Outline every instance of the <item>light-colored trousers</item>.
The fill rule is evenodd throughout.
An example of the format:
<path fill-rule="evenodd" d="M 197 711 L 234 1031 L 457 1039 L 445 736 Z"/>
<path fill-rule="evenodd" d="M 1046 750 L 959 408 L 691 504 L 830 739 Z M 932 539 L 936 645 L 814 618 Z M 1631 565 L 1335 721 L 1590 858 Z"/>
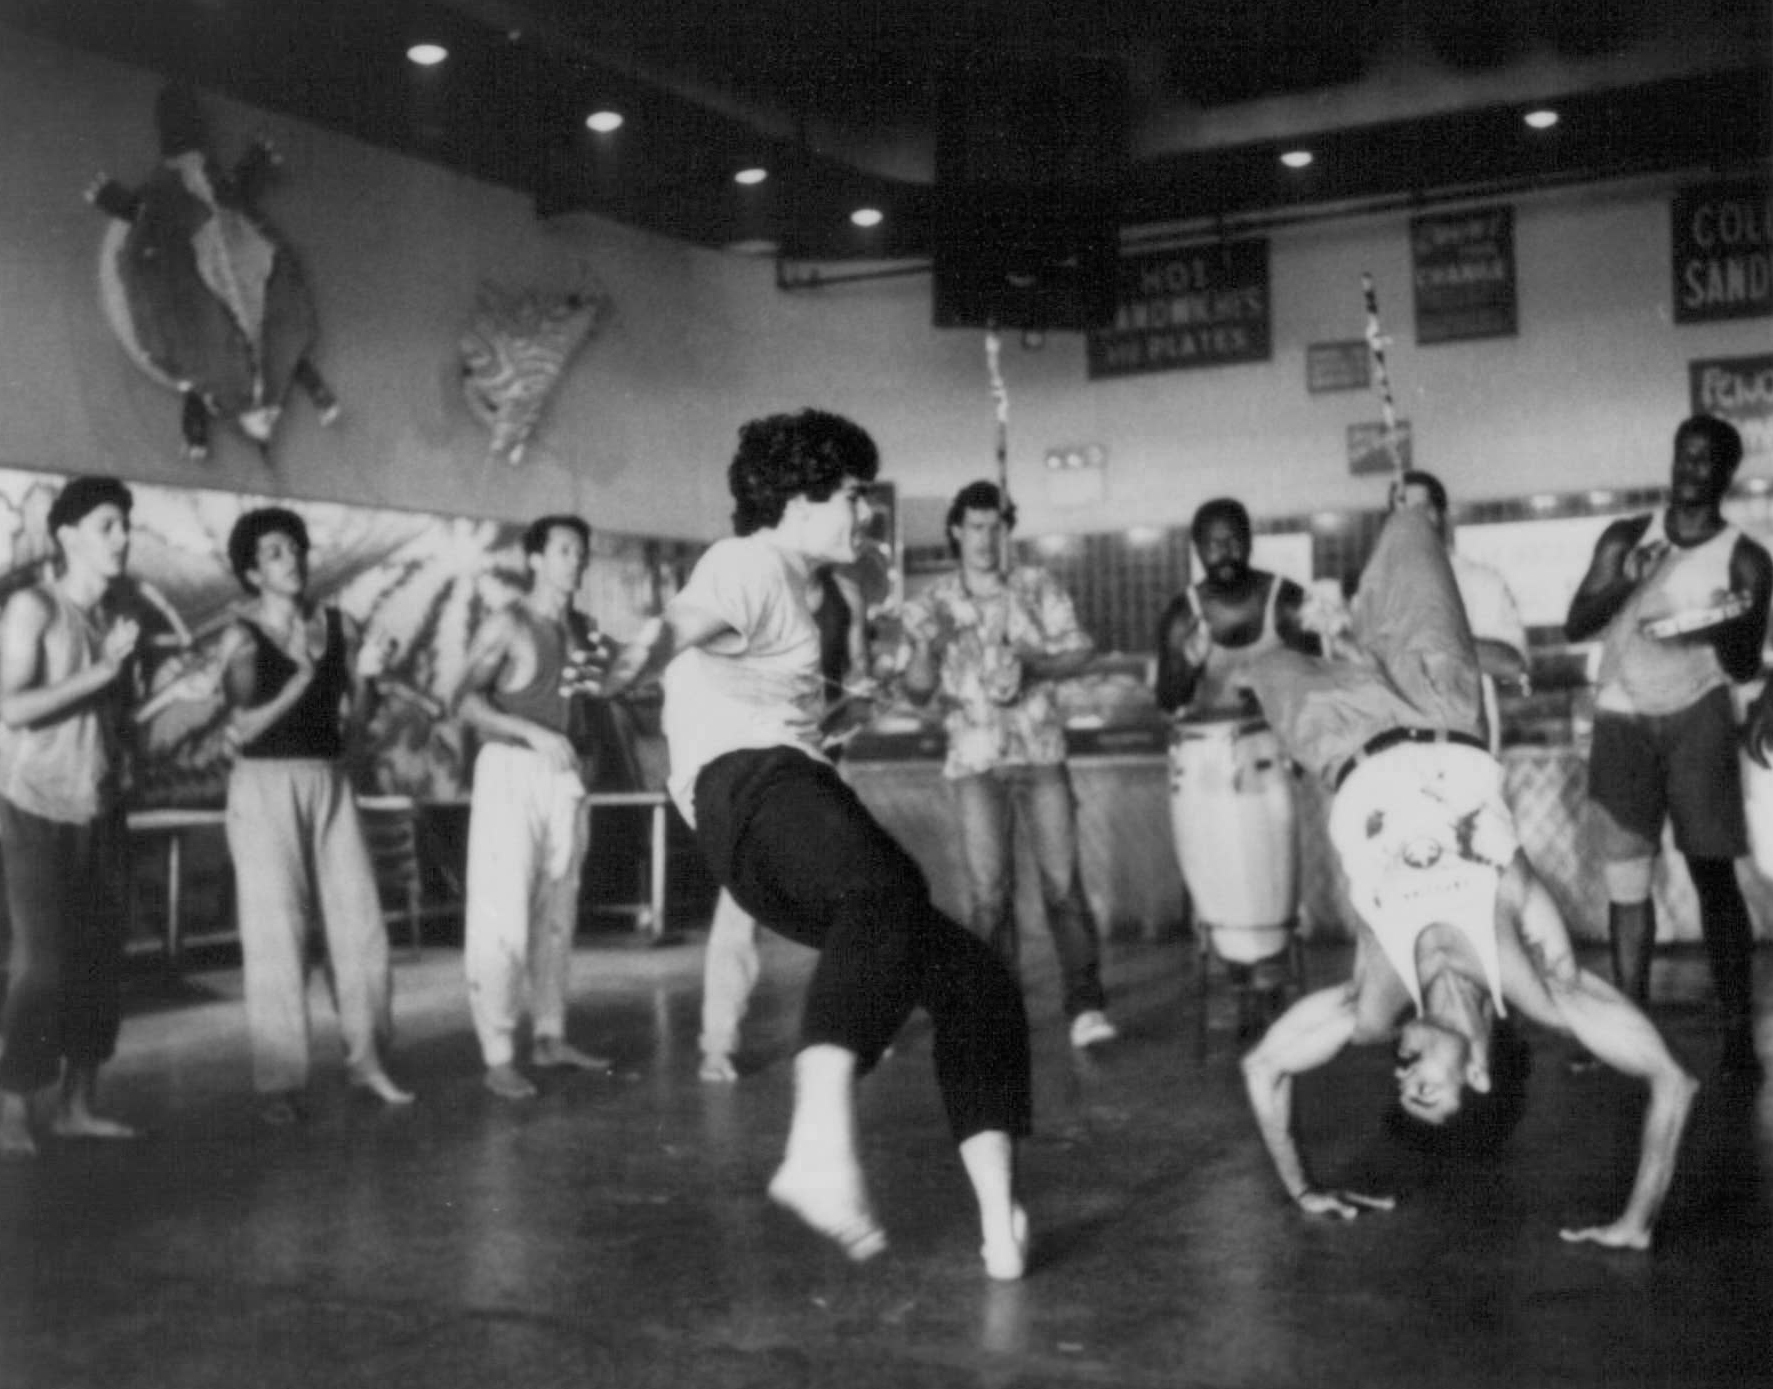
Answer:
<path fill-rule="evenodd" d="M 307 991 L 311 925 L 317 908 L 327 950 L 328 975 L 352 1076 L 380 1069 L 379 1050 L 391 1033 L 391 990 L 388 942 L 380 900 L 352 789 L 337 763 L 322 759 L 237 759 L 229 776 L 225 831 L 235 869 L 247 1015 L 255 1086 L 260 1093 L 280 1093 L 304 1088 L 310 1075 L 310 1032 Z"/>
<path fill-rule="evenodd" d="M 579 775 L 557 771 L 539 754 L 510 744 L 487 743 L 476 758 L 468 839 L 465 923 L 465 967 L 471 1015 L 487 1067 L 509 1065 L 515 1058 L 514 1032 L 527 1010 L 535 1039 L 564 1038 L 567 979 L 578 915 L 581 872 L 589 841 L 589 809 Z"/>
<path fill-rule="evenodd" d="M 700 1049 L 704 1055 L 731 1055 L 737 1050 L 740 1029 L 760 972 L 756 920 L 735 902 L 730 893 L 722 888 L 717 899 L 705 953 Z"/>

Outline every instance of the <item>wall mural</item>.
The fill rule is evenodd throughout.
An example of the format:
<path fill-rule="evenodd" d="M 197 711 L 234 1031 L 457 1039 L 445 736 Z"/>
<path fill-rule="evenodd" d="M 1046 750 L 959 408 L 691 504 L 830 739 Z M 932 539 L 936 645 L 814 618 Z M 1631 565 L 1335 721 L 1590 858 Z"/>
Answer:
<path fill-rule="evenodd" d="M 522 594 L 528 579 L 515 524 L 131 482 L 135 499 L 129 582 L 149 604 L 170 607 L 177 619 L 147 614 L 144 630 L 161 635 L 149 675 L 151 695 L 142 707 L 162 706 L 138 727 L 132 807 L 221 805 L 230 758 L 224 739 L 226 713 L 218 696 L 168 701 L 152 698 L 182 678 L 202 675 L 242 593 L 226 559 L 227 534 L 241 513 L 264 504 L 290 507 L 304 518 L 313 545 L 309 592 L 319 602 L 336 604 L 363 625 L 365 640 L 393 644 L 388 673 L 398 692 L 384 700 L 352 751 L 359 788 L 444 801 L 466 796 L 470 749 L 446 706 L 461 676 L 469 640 L 481 621 Z M 598 532 L 580 602 L 602 629 L 626 638 L 675 592 L 701 545 Z M 49 506 L 65 476 L 0 468 L 0 594 L 43 575 L 54 553 L 45 525 Z M 656 707 L 644 701 L 598 709 L 599 783 L 613 788 L 656 784 L 662 774 L 662 754 L 654 745 Z M 192 639 L 179 650 L 179 621 Z"/>
<path fill-rule="evenodd" d="M 183 397 L 182 429 L 187 456 L 199 460 L 208 454 L 210 419 L 229 420 L 263 448 L 269 445 L 291 384 L 302 385 L 329 424 L 338 414 L 337 400 L 310 360 L 318 330 L 312 300 L 295 253 L 256 207 L 281 161 L 267 141 L 258 140 L 230 170 L 206 155 L 206 125 L 192 91 L 171 85 L 160 93 L 155 114 L 163 162 L 137 190 L 101 175 L 87 191 L 88 200 L 114 219 L 100 249 L 100 287 L 105 316 L 132 360 L 154 379 Z"/>

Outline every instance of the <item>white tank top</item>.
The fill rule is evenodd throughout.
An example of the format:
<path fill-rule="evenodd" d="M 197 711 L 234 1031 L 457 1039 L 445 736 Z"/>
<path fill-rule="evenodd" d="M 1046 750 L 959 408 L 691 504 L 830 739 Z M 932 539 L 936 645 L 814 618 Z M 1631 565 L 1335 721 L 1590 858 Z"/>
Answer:
<path fill-rule="evenodd" d="M 1275 613 L 1279 594 L 1284 582 L 1280 575 L 1271 575 L 1260 628 L 1254 641 L 1244 646 L 1229 647 L 1213 642 L 1201 671 L 1189 712 L 1196 715 L 1217 712 L 1235 713 L 1242 710 L 1241 692 L 1250 688 L 1247 670 L 1257 659 L 1283 645 L 1276 629 Z M 1197 613 L 1204 613 L 1205 609 L 1200 592 L 1201 584 L 1191 590 Z"/>
<path fill-rule="evenodd" d="M 1730 683 L 1711 645 L 1703 641 L 1662 641 L 1645 636 L 1640 629 L 1643 622 L 1717 604 L 1731 589 L 1730 563 L 1741 532 L 1730 524 L 1699 545 L 1684 547 L 1669 543 L 1664 512 L 1657 512 L 1634 549 L 1660 551 L 1647 578 L 1640 583 L 1603 633 L 1596 706 L 1615 712 L 1667 715 L 1687 708 L 1713 689 Z"/>

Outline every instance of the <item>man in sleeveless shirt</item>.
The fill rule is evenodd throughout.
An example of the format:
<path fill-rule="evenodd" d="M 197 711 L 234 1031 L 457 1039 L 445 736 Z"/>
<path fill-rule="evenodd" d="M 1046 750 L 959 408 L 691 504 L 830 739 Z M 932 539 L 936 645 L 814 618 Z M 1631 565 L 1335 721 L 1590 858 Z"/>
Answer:
<path fill-rule="evenodd" d="M 865 491 L 880 467 L 877 447 L 865 431 L 848 419 L 811 409 L 746 423 L 728 471 L 735 535 L 711 545 L 661 617 L 621 651 L 602 677 L 603 693 L 617 694 L 663 669 L 671 790 L 717 880 L 759 921 L 819 953 L 804 1000 L 793 1112 L 784 1157 L 769 1185 L 769 1197 L 859 1262 L 887 1248 L 861 1169 L 854 1092 L 916 1007 L 933 1021 L 932 1058 L 951 1134 L 977 1200 L 985 1272 L 997 1280 L 1019 1279 L 1028 1260 L 1028 1220 L 1016 1194 L 1015 1141 L 1030 1131 L 1031 1105 L 1027 1020 L 1016 981 L 989 947 L 934 909 L 923 873 L 834 770 L 820 743 L 819 634 L 806 597 L 813 565 L 853 563 L 870 513 Z"/>
<path fill-rule="evenodd" d="M 1053 681 L 1083 672 L 1095 647 L 1078 623 L 1070 596 L 1044 568 L 1010 563 L 1006 551 L 1016 512 L 992 482 L 979 480 L 959 490 L 947 513 L 946 538 L 960 565 L 904 607 L 904 687 L 915 703 L 940 694 L 948 738 L 943 773 L 952 792 L 967 880 L 971 928 L 1017 972 L 1020 945 L 1013 887 L 1015 826 L 1019 821 L 1033 849 L 1047 924 L 1060 966 L 1062 1002 L 1074 1048 L 1112 1042 L 1119 1033 L 1106 1016 L 1097 925 L 1082 886 L 1075 797 L 1066 762 L 1065 726 Z"/>
<path fill-rule="evenodd" d="M 1236 717 L 1256 712 L 1243 671 L 1262 654 L 1283 645 L 1313 656 L 1321 651 L 1319 639 L 1300 624 L 1306 595 L 1297 583 L 1249 565 L 1254 532 L 1247 509 L 1233 498 L 1218 498 L 1201 505 L 1191 522 L 1191 539 L 1205 576 L 1201 582 L 1173 598 L 1159 621 L 1156 698 L 1165 713 L 1183 710 L 1201 717 Z"/>
<path fill-rule="evenodd" d="M 1656 927 L 1651 893 L 1652 871 L 1665 820 L 1672 820 L 1675 846 L 1684 856 L 1698 897 L 1702 931 L 1724 1027 L 1722 1063 L 1727 1073 L 1759 1075 L 1752 1032 L 1752 929 L 1733 863 L 1748 847 L 1730 688 L 1759 674 L 1773 586 L 1773 558 L 1722 516 L 1721 507 L 1743 453 L 1740 436 L 1730 423 L 1696 415 L 1676 430 L 1668 507 L 1664 510 L 1615 522 L 1604 531 L 1570 607 L 1565 633 L 1571 641 L 1602 640 L 1588 794 L 1600 813 L 1609 901 L 1609 928 L 1615 983 L 1642 1003 L 1646 1000 Z M 1697 630 L 1664 637 L 1645 632 L 1644 624 L 1720 606 L 1733 597 L 1745 601 L 1738 615 Z M 1757 724 L 1769 724 L 1764 701 Z M 1751 750 L 1762 742 L 1750 729 Z"/>
<path fill-rule="evenodd" d="M 1669 1184 L 1696 1083 L 1675 1061 L 1651 1024 L 1617 989 L 1577 966 L 1560 911 L 1520 850 L 1496 761 L 1483 741 L 1478 662 L 1444 547 L 1424 514 L 1406 508 L 1388 517 L 1353 607 L 1353 643 L 1344 659 L 1326 662 L 1280 648 L 1262 657 L 1250 670 L 1253 689 L 1288 753 L 1334 789 L 1329 828 L 1358 918 L 1356 959 L 1349 982 L 1305 996 L 1277 1020 L 1243 1062 L 1246 1086 L 1262 1138 L 1288 1195 L 1307 1213 L 1351 1218 L 1363 1209 L 1390 1209 L 1391 1199 L 1320 1187 L 1312 1180 L 1292 1133 L 1294 1077 L 1325 1064 L 1347 1046 L 1396 1038 L 1399 1102 L 1405 1115 L 1430 1126 L 1476 1121 L 1492 1086 L 1497 1020 L 1509 1010 L 1574 1037 L 1598 1058 L 1649 1087 L 1636 1176 L 1624 1210 L 1609 1224 L 1563 1230 L 1565 1240 L 1644 1250 Z"/>
<path fill-rule="evenodd" d="M 483 740 L 474 768 L 467 856 L 465 966 L 471 1014 L 483 1054 L 486 1087 L 504 1099 L 530 1099 L 537 1087 L 516 1065 L 516 1033 L 526 1010 L 531 1023 L 531 1060 L 536 1067 L 606 1070 L 610 1062 L 568 1044 L 565 1034 L 567 982 L 579 908 L 581 869 L 589 845 L 588 764 L 575 706 L 584 695 L 581 666 L 596 642 L 589 621 L 574 605 L 589 561 L 590 528 L 577 516 L 552 515 L 530 524 L 521 542 L 532 583 L 527 595 L 487 619 L 473 637 L 459 699 L 460 716 Z"/>
<path fill-rule="evenodd" d="M 0 1158 L 32 1158 L 37 1152 L 29 1111 L 33 1095 L 59 1078 L 61 1086 L 52 1132 L 68 1138 L 128 1138 L 133 1130 L 93 1112 L 98 1070 L 114 1051 L 120 1025 L 120 980 L 127 913 L 127 831 L 121 796 L 124 716 L 134 692 L 139 623 L 111 606 L 110 591 L 126 570 L 132 493 L 114 477 L 80 477 L 65 484 L 48 511 L 48 530 L 60 557 L 55 578 L 16 591 L 0 614 L 0 843 L 11 928 L 7 981 L 0 1007 Z"/>
<path fill-rule="evenodd" d="M 315 605 L 308 596 L 310 540 L 303 518 L 283 507 L 248 510 L 236 522 L 227 541 L 230 566 L 249 598 L 221 638 L 218 660 L 236 754 L 227 784 L 226 832 L 237 884 L 245 998 L 254 1080 L 265 1122 L 281 1126 L 302 1118 L 311 1069 L 308 993 L 310 939 L 317 908 L 351 1084 L 391 1106 L 413 1099 L 389 1078 L 381 1056 L 392 1035 L 389 947 L 382 906 L 344 757 L 346 724 L 369 711 L 384 653 L 363 645 L 357 626 L 336 607 Z"/>

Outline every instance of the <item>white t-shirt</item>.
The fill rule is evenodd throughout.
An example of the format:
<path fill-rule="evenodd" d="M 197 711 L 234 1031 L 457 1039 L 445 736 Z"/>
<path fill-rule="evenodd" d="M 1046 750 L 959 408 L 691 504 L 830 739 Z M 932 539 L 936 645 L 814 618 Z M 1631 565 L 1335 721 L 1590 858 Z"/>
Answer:
<path fill-rule="evenodd" d="M 663 724 L 669 750 L 668 791 L 687 821 L 694 825 L 693 795 L 696 778 L 708 763 L 731 751 L 785 746 L 800 749 L 823 762 L 818 726 L 824 707 L 819 633 L 808 603 L 810 568 L 806 558 L 783 550 L 763 535 L 718 540 L 701 558 L 684 588 L 671 602 L 717 616 L 731 627 L 731 633 L 679 654 L 665 670 Z"/>

